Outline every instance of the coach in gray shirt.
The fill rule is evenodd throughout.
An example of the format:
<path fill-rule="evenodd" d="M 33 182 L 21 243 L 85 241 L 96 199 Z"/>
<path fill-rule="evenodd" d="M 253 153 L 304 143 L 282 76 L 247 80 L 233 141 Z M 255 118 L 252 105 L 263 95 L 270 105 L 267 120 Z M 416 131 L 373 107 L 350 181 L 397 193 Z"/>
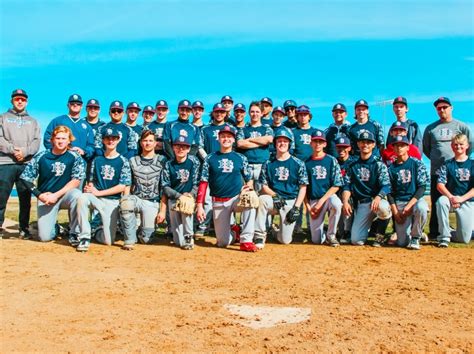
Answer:
<path fill-rule="evenodd" d="M 431 165 L 431 189 L 430 194 L 432 207 L 431 208 L 430 227 L 429 236 L 432 239 L 436 239 L 438 232 L 438 225 L 435 204 L 439 198 L 440 194 L 437 189 L 437 178 L 436 171 L 443 165 L 445 161 L 452 158 L 454 154 L 451 148 L 451 140 L 457 134 L 461 133 L 465 134 L 468 138 L 470 146 L 468 152 L 468 157 L 471 152 L 473 145 L 473 137 L 467 125 L 453 118 L 452 113 L 453 107 L 449 98 L 445 97 L 440 97 L 434 103 L 439 119 L 435 122 L 427 126 L 423 135 L 423 153 L 430 159 Z"/>
<path fill-rule="evenodd" d="M 40 146 L 41 134 L 38 122 L 27 113 L 26 108 L 28 101 L 28 95 L 23 89 L 17 89 L 12 92 L 11 101 L 13 107 L 6 112 L 0 115 L 0 238 L 3 233 L 3 225 L 6 207 L 10 195 L 14 184 L 16 184 L 19 200 L 19 217 L 20 237 L 27 239 L 30 238 L 29 227 L 29 223 L 31 203 L 31 192 L 21 183 L 19 183 L 19 178 L 24 169 L 26 164 L 38 151 Z"/>

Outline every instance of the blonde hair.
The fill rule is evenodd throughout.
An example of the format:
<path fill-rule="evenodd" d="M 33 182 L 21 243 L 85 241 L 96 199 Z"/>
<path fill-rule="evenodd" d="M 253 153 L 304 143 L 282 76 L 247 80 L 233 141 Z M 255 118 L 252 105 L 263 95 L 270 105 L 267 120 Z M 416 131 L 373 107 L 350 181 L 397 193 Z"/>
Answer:
<path fill-rule="evenodd" d="M 71 129 L 66 126 L 57 126 L 53 131 L 51 135 L 50 141 L 52 142 L 56 135 L 60 133 L 67 133 L 69 137 L 70 142 L 73 142 L 75 139 L 74 134 L 73 136 Z"/>
<path fill-rule="evenodd" d="M 468 139 L 466 135 L 462 133 L 458 133 L 452 138 L 451 142 L 454 143 L 459 143 L 466 142 L 469 146 L 469 142 Z"/>

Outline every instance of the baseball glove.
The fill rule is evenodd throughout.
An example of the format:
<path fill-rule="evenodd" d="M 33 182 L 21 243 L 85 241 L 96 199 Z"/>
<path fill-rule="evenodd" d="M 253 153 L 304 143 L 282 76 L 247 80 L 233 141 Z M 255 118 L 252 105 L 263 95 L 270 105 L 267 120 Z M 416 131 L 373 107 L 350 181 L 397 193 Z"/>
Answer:
<path fill-rule="evenodd" d="M 194 214 L 195 208 L 195 201 L 193 197 L 186 195 L 181 195 L 177 200 L 173 210 L 184 214 L 186 215 L 190 215 Z"/>
<path fill-rule="evenodd" d="M 244 190 L 240 193 L 239 200 L 239 201 L 237 205 L 238 207 L 247 208 L 258 208 L 259 204 L 259 198 L 257 194 L 254 190 L 250 190 L 246 189 L 248 190 Z"/>
<path fill-rule="evenodd" d="M 281 197 L 277 194 L 272 197 L 273 205 L 274 209 L 279 210 L 285 206 L 286 206 L 286 200 Z"/>
<path fill-rule="evenodd" d="M 301 213 L 299 208 L 295 206 L 293 206 L 288 212 L 285 219 L 285 224 L 289 224 L 288 225 L 293 223 L 296 222 Z"/>

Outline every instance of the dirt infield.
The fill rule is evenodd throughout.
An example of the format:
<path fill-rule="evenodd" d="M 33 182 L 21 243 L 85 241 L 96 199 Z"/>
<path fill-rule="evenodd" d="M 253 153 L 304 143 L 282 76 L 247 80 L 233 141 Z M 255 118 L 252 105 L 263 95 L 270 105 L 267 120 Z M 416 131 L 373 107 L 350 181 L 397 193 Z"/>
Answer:
<path fill-rule="evenodd" d="M 87 254 L 76 253 L 64 240 L 45 244 L 13 238 L 0 240 L 2 264 L 1 325 L 2 352 L 23 351 L 133 351 L 214 352 L 245 351 L 447 351 L 473 352 L 473 248 L 441 250 L 429 245 L 418 252 L 392 248 L 348 247 L 333 248 L 306 244 L 281 245 L 271 244 L 257 254 L 240 253 L 234 245 L 228 250 L 217 249 L 213 238 L 199 239 L 195 251 L 183 251 L 169 244 L 163 239 L 154 245 L 140 245 L 130 253 L 115 246 L 109 247 L 93 244 Z M 252 319 L 229 311 L 242 305 L 273 307 L 277 310 L 290 307 L 310 313 L 309 318 L 299 323 L 285 324 L 283 318 L 275 327 L 254 329 L 245 324 L 267 320 L 272 314 L 254 314 Z"/>

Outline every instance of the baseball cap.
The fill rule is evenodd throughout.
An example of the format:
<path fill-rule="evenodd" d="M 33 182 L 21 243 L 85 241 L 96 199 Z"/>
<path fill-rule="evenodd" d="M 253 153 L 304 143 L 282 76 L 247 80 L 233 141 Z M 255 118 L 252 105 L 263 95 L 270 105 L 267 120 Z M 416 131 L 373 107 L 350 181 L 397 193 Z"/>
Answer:
<path fill-rule="evenodd" d="M 357 141 L 361 141 L 365 140 L 375 142 L 375 140 L 374 136 L 371 132 L 367 131 L 364 131 L 359 134 Z"/>
<path fill-rule="evenodd" d="M 265 97 L 261 99 L 261 103 L 265 102 L 271 104 L 269 105 L 273 106 L 273 102 L 271 98 L 267 97 Z"/>
<path fill-rule="evenodd" d="M 408 131 L 408 125 L 404 122 L 397 121 L 393 123 L 390 128 L 390 131 L 394 129 L 402 129 L 406 131 Z"/>
<path fill-rule="evenodd" d="M 229 133 L 233 135 L 235 137 L 237 133 L 236 129 L 232 126 L 226 124 L 221 130 L 219 130 L 218 134 L 220 135 L 222 133 Z"/>
<path fill-rule="evenodd" d="M 119 109 L 123 111 L 124 107 L 123 108 L 123 104 L 122 102 L 117 100 L 118 101 L 113 101 L 110 105 L 110 106 L 109 110 L 114 109 Z"/>
<path fill-rule="evenodd" d="M 191 146 L 190 138 L 186 136 L 177 136 L 173 141 L 173 145 L 182 145 Z"/>
<path fill-rule="evenodd" d="M 245 113 L 246 109 L 245 105 L 241 103 L 237 103 L 236 106 L 235 104 L 233 110 L 236 111 L 241 110 L 239 111 L 244 111 Z"/>
<path fill-rule="evenodd" d="M 221 98 L 221 103 L 223 103 L 225 101 L 229 101 L 233 103 L 233 100 L 231 96 L 230 95 L 226 95 Z"/>
<path fill-rule="evenodd" d="M 278 112 L 282 112 L 280 113 L 284 114 L 286 113 L 283 107 L 281 106 L 277 106 L 273 109 L 272 113 Z"/>
<path fill-rule="evenodd" d="M 86 107 L 96 107 L 100 108 L 100 104 L 98 100 L 96 99 L 89 99 L 87 102 Z"/>
<path fill-rule="evenodd" d="M 11 98 L 13 98 L 17 96 L 21 96 L 27 98 L 28 98 L 27 92 L 22 89 L 17 89 L 13 91 L 12 90 Z"/>
<path fill-rule="evenodd" d="M 347 112 L 346 106 L 342 103 L 338 103 L 333 106 L 332 111 L 340 110 L 346 112 Z"/>
<path fill-rule="evenodd" d="M 396 97 L 393 101 L 393 105 L 397 104 L 398 103 L 405 104 L 403 105 L 408 106 L 407 99 L 405 97 L 400 96 Z"/>
<path fill-rule="evenodd" d="M 192 104 L 192 108 L 200 108 L 204 109 L 204 104 L 200 101 L 196 101 Z"/>
<path fill-rule="evenodd" d="M 192 107 L 191 102 L 189 100 L 185 99 L 184 99 L 180 101 L 179 100 L 178 108 L 187 108 L 191 109 Z"/>
<path fill-rule="evenodd" d="M 299 106 L 296 110 L 296 113 L 311 113 L 309 107 L 305 105 L 303 105 Z"/>
<path fill-rule="evenodd" d="M 130 109 L 139 109 L 137 110 L 141 111 L 141 109 L 138 103 L 134 102 L 132 102 L 127 105 L 127 110 Z"/>
<path fill-rule="evenodd" d="M 367 101 L 363 99 L 359 99 L 361 100 L 356 101 L 355 106 L 356 109 L 359 106 L 364 106 L 368 108 L 369 108 L 369 105 Z"/>
<path fill-rule="evenodd" d="M 154 108 L 150 105 L 146 105 L 145 107 L 144 105 L 143 112 L 151 112 L 155 113 L 155 112 Z"/>
<path fill-rule="evenodd" d="M 339 146 L 347 146 L 345 147 L 351 146 L 351 143 L 349 139 L 346 135 L 340 135 L 336 137 L 336 141 L 335 143 L 336 147 Z"/>
<path fill-rule="evenodd" d="M 83 103 L 82 98 L 80 95 L 77 94 L 73 94 L 69 96 L 68 103 L 81 103 L 81 104 Z"/>
<path fill-rule="evenodd" d="M 408 136 L 397 135 L 399 136 L 393 137 L 392 144 L 404 143 L 405 144 L 410 145 L 410 143 L 407 137 Z"/>
<path fill-rule="evenodd" d="M 444 103 L 442 102 L 446 103 L 451 106 L 452 105 L 450 99 L 446 97 L 439 97 L 434 103 L 435 108 L 439 103 Z"/>
<path fill-rule="evenodd" d="M 295 107 L 296 109 L 297 105 L 296 102 L 293 100 L 286 100 L 284 103 L 283 107 L 286 109 L 286 108 Z"/>
<path fill-rule="evenodd" d="M 319 140 L 326 141 L 326 139 L 325 135 L 323 131 L 319 129 L 315 129 L 312 133 L 311 136 L 311 140 Z"/>
<path fill-rule="evenodd" d="M 222 103 L 217 103 L 215 104 L 214 104 L 213 108 L 213 112 L 220 111 L 226 111 L 226 110 L 223 105 Z"/>
<path fill-rule="evenodd" d="M 157 102 L 155 106 L 157 108 L 168 108 L 168 105 L 166 101 L 164 100 L 161 100 L 157 101 Z"/>
<path fill-rule="evenodd" d="M 112 124 L 109 124 L 104 127 L 104 129 L 102 135 L 103 138 L 110 137 L 120 137 L 120 134 L 118 129 Z"/>
<path fill-rule="evenodd" d="M 279 129 L 278 129 L 274 137 L 274 143 L 275 143 L 277 138 L 282 137 L 284 137 L 290 140 L 291 143 L 293 141 L 293 137 L 290 130 L 288 128 L 284 127 L 283 127 Z"/>

